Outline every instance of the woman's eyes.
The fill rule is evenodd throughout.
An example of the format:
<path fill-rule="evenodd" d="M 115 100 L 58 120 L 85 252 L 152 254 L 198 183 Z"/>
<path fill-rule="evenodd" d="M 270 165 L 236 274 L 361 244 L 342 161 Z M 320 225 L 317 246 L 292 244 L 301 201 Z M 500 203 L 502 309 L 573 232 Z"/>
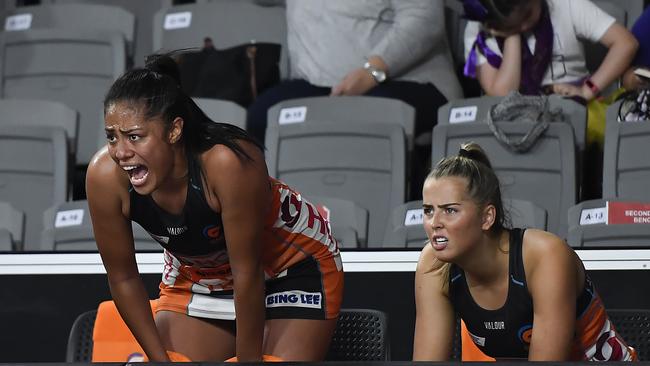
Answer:
<path fill-rule="evenodd" d="M 425 216 L 432 216 L 434 212 L 434 208 L 430 207 L 426 207 L 422 209 Z M 458 212 L 457 208 L 447 207 L 443 209 L 443 212 L 446 214 L 454 214 Z"/>
<path fill-rule="evenodd" d="M 133 142 L 141 139 L 141 136 L 139 135 L 128 135 L 128 139 Z M 116 142 L 117 140 L 116 136 L 114 135 L 107 135 L 106 137 L 109 143 Z"/>
<path fill-rule="evenodd" d="M 456 213 L 458 211 L 454 208 L 448 207 L 446 208 L 445 209 L 445 213 L 450 214 Z"/>

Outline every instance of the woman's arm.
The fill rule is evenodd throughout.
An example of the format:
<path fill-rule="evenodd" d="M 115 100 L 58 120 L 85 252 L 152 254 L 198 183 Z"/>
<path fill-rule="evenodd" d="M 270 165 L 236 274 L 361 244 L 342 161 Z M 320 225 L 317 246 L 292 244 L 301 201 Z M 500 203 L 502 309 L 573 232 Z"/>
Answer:
<path fill-rule="evenodd" d="M 592 82 L 599 88 L 603 90 L 618 78 L 622 76 L 632 61 L 635 55 L 639 45 L 637 40 L 628 30 L 618 23 L 614 23 L 605 33 L 600 41 L 608 50 L 606 57 L 596 71 L 591 77 Z M 582 96 L 587 100 L 593 99 L 596 95 L 586 86 L 582 86 Z"/>
<path fill-rule="evenodd" d="M 575 332 L 576 306 L 578 279 L 575 254 L 567 244 L 554 235 L 543 231 L 530 229 L 526 231 L 524 238 L 523 253 L 528 289 L 532 297 L 534 312 L 533 329 L 529 353 L 529 361 L 567 361 L 570 357 Z"/>
<path fill-rule="evenodd" d="M 237 157 L 233 151 L 222 145 L 216 145 L 203 156 L 204 167 L 209 184 L 219 203 L 230 264 L 233 275 L 237 333 L 236 340 L 236 356 L 240 362 L 261 361 L 265 319 L 264 274 L 262 264 L 262 236 L 266 215 L 271 204 L 272 196 L 267 172 L 262 153 L 256 148 L 247 143 L 241 143 L 245 150 L 255 160 L 249 161 Z"/>
<path fill-rule="evenodd" d="M 124 203 L 129 201 L 124 178 L 120 176 L 117 165 L 110 159 L 106 150 L 98 153 L 89 165 L 86 181 L 86 190 L 95 238 L 108 278 L 111 294 L 119 313 L 151 361 L 168 362 L 168 358 L 154 322 L 147 292 L 140 277 L 135 259 L 135 251 L 130 220 L 124 214 Z"/>
<path fill-rule="evenodd" d="M 416 270 L 415 280 L 416 323 L 414 336 L 413 361 L 446 361 L 450 359 L 455 328 L 455 314 L 448 297 L 448 291 L 443 289 L 443 284 L 446 280 L 439 270 L 433 269 L 434 255 L 429 244 L 422 251 Z"/>
<path fill-rule="evenodd" d="M 638 48 L 638 42 L 630 32 L 618 23 L 613 23 L 607 30 L 600 40 L 603 45 L 609 49 L 606 56 L 597 70 L 590 78 L 592 83 L 599 90 L 603 90 L 618 78 L 623 76 L 633 59 Z M 552 89 L 554 93 L 566 96 L 578 96 L 588 101 L 592 100 L 598 96 L 597 92 L 587 85 L 577 86 L 570 84 L 554 84 Z"/>
<path fill-rule="evenodd" d="M 500 96 L 504 96 L 513 91 L 519 90 L 521 81 L 522 56 L 521 41 L 521 34 L 513 34 L 506 37 L 504 42 L 504 46 L 502 61 L 501 65 L 498 69 L 492 66 L 487 62 L 477 67 L 477 76 L 482 88 L 487 95 Z"/>

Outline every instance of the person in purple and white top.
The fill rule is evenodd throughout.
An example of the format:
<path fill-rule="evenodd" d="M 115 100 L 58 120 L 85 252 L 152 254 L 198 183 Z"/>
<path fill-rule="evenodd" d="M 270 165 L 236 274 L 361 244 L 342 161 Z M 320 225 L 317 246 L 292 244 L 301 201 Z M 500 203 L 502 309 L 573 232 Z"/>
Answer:
<path fill-rule="evenodd" d="M 465 31 L 466 66 L 464 74 L 478 79 L 483 90 L 489 95 L 505 95 L 512 91 L 519 91 L 523 94 L 532 95 L 546 93 L 554 93 L 569 97 L 577 97 L 588 101 L 595 98 L 608 86 L 623 74 L 634 57 L 638 44 L 633 35 L 613 18 L 588 0 L 462 0 L 466 17 L 470 20 Z M 585 55 L 580 39 L 600 43 L 608 48 L 608 53 L 597 70 L 591 76 L 586 68 Z"/>

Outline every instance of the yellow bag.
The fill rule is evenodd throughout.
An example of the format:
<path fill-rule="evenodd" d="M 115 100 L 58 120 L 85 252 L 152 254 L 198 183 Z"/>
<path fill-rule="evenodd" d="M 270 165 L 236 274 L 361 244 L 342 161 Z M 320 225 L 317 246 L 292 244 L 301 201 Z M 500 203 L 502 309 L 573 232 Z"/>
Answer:
<path fill-rule="evenodd" d="M 617 98 L 626 91 L 624 88 L 619 88 L 606 97 L 597 98 L 590 101 L 587 105 L 588 116 L 587 133 L 587 147 L 593 144 L 597 144 L 602 149 L 604 145 L 604 139 L 606 119 L 607 108 L 616 101 Z"/>

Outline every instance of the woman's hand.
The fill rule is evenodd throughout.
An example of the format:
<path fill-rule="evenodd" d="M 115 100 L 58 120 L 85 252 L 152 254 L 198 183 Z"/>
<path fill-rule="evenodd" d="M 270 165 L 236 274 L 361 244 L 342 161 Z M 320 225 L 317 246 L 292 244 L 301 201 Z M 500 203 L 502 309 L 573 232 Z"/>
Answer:
<path fill-rule="evenodd" d="M 591 89 L 584 85 L 578 86 L 572 84 L 564 83 L 550 85 L 551 93 L 559 95 L 565 97 L 578 97 L 582 98 L 586 101 L 589 101 L 595 98 L 596 96 Z"/>

